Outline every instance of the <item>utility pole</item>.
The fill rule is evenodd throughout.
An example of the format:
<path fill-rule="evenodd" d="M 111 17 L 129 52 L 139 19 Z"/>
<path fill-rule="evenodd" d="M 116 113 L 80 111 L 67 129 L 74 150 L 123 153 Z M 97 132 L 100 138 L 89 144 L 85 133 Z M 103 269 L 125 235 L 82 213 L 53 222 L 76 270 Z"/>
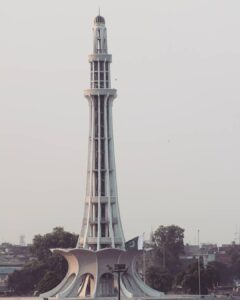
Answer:
<path fill-rule="evenodd" d="M 199 296 L 199 300 L 201 297 L 201 280 L 200 275 L 201 277 L 200 266 L 200 231 L 198 228 L 198 245 L 199 249 L 198 262 L 198 280 Z"/>
<path fill-rule="evenodd" d="M 145 243 L 145 231 L 143 234 L 143 241 L 142 245 L 143 255 L 143 272 L 142 270 L 143 275 L 143 279 L 145 284 L 146 284 L 146 258 Z"/>
<path fill-rule="evenodd" d="M 145 241 L 145 233 L 143 233 L 143 242 L 142 246 L 144 247 L 142 247 L 143 253 L 143 274 L 144 284 L 146 284 L 146 256 Z M 145 289 L 144 291 L 144 297 L 145 295 Z"/>

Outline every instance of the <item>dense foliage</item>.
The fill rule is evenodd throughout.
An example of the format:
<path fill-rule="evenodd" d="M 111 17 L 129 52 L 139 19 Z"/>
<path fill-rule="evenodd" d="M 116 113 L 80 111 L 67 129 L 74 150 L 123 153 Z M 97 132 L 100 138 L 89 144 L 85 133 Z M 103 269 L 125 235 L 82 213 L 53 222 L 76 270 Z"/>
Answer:
<path fill-rule="evenodd" d="M 155 262 L 164 269 L 167 270 L 174 275 L 179 271 L 181 266 L 180 257 L 181 254 L 184 254 L 184 229 L 181 228 L 175 225 L 169 226 L 159 226 L 153 235 L 153 240 L 155 248 Z"/>
<path fill-rule="evenodd" d="M 77 240 L 77 235 L 64 231 L 64 229 L 60 227 L 55 227 L 52 232 L 44 235 L 36 235 L 33 240 L 33 244 L 30 249 L 32 253 L 36 258 L 28 263 L 22 270 L 16 271 L 9 276 L 9 287 L 18 295 L 32 295 L 36 291 L 42 293 L 49 290 L 58 284 L 62 280 L 66 273 L 67 269 L 67 262 L 63 257 L 51 253 L 50 249 L 55 248 L 72 248 L 76 246 Z"/>
<path fill-rule="evenodd" d="M 167 292 L 171 289 L 173 281 L 173 276 L 165 269 L 164 271 L 161 267 L 155 266 L 151 266 L 147 269 L 146 273 L 147 281 L 148 285 L 157 290 L 163 292 Z"/>
<path fill-rule="evenodd" d="M 151 287 L 160 291 L 167 292 L 171 290 L 175 275 L 179 272 L 181 266 L 180 259 L 180 255 L 184 253 L 184 229 L 181 228 L 175 225 L 169 226 L 159 226 L 155 232 L 153 233 L 152 240 L 153 251 L 152 251 L 150 259 L 148 259 L 148 268 L 146 274 L 146 281 Z"/>
<path fill-rule="evenodd" d="M 231 266 L 229 272 L 232 278 L 235 279 L 240 279 L 240 245 L 233 244 L 231 248 L 230 250 L 229 248 L 229 254 L 231 258 Z"/>
<path fill-rule="evenodd" d="M 148 245 L 153 250 L 145 252 L 146 270 L 146 283 L 156 290 L 167 292 L 172 291 L 176 288 L 181 287 L 183 293 L 198 294 L 199 290 L 198 263 L 196 258 L 189 265 L 183 264 L 180 257 L 184 252 L 184 229 L 175 225 L 168 226 L 159 226 L 153 234 L 151 243 Z M 77 240 L 77 235 L 65 231 L 60 227 L 55 227 L 52 232 L 44 235 L 36 235 L 33 240 L 33 244 L 30 249 L 35 259 L 31 261 L 20 271 L 15 271 L 9 278 L 9 287 L 14 290 L 16 295 L 32 295 L 35 291 L 42 293 L 51 289 L 61 281 L 66 273 L 67 269 L 67 263 L 64 258 L 51 252 L 50 249 L 55 248 L 75 248 Z M 206 294 L 213 290 L 217 285 L 223 285 L 232 284 L 234 279 L 240 279 L 240 245 L 233 244 L 228 250 L 228 254 L 231 259 L 231 263 L 227 265 L 214 261 L 205 266 L 200 261 L 201 294 Z"/>
<path fill-rule="evenodd" d="M 228 271 L 226 265 L 219 262 L 211 262 L 204 268 L 202 261 L 200 264 L 200 279 L 201 293 L 202 295 L 207 294 L 209 290 L 211 290 L 216 286 L 220 284 L 226 284 L 228 279 L 226 275 L 227 275 Z M 176 279 L 177 283 L 181 285 L 186 293 L 195 294 L 199 294 L 199 283 L 198 266 L 198 262 L 194 262 L 187 267 L 184 271 L 178 274 Z"/>
<path fill-rule="evenodd" d="M 190 264 L 187 265 L 182 263 L 180 256 L 184 254 L 184 229 L 174 225 L 169 226 L 161 226 L 153 233 L 152 240 L 153 251 L 150 253 L 147 252 L 147 266 L 146 279 L 148 284 L 155 289 L 165 292 L 173 290 L 176 288 L 182 288 L 182 292 L 192 294 L 199 294 L 199 286 L 198 263 L 197 258 L 193 259 Z M 200 265 L 201 294 L 207 294 L 219 285 L 231 285 L 234 279 L 240 279 L 240 246 L 233 244 L 228 253 L 232 259 L 232 264 L 228 266 L 222 263 L 216 261 L 208 263 L 206 267 L 201 261 Z"/>

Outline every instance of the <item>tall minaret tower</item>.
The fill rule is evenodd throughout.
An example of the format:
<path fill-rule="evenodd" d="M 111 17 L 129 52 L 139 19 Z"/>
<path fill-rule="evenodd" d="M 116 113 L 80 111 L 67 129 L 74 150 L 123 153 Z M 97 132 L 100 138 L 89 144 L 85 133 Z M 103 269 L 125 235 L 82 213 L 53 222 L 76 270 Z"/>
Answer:
<path fill-rule="evenodd" d="M 43 299 L 63 300 L 70 299 L 93 299 L 116 298 L 116 294 L 122 295 L 124 299 L 149 298 L 158 300 L 164 294 L 147 287 L 136 272 L 136 257 L 142 252 L 132 249 L 126 251 L 118 204 L 114 150 L 112 116 L 112 107 L 113 101 L 116 96 L 116 89 L 111 89 L 110 76 L 111 55 L 107 51 L 107 36 L 104 18 L 99 15 L 94 19 L 93 36 L 93 54 L 89 56 L 89 60 L 91 68 L 91 87 L 84 92 L 89 104 L 90 118 L 88 152 L 87 187 L 82 227 L 76 248 L 66 249 L 53 249 L 53 253 L 61 254 L 68 262 L 68 270 L 63 280 L 51 290 L 39 296 Z M 117 264 L 126 266 L 125 272 L 118 277 L 110 270 Z"/>
<path fill-rule="evenodd" d="M 93 54 L 89 55 L 89 59 L 91 70 L 91 76 L 90 89 L 85 90 L 84 94 L 88 101 L 90 114 L 89 133 L 88 156 L 87 182 L 85 203 L 83 220 L 77 248 L 85 248 L 94 250 L 98 250 L 104 248 L 119 248 L 124 249 L 124 238 L 119 211 L 114 150 L 112 115 L 112 107 L 114 98 L 116 98 L 116 90 L 111 88 L 110 64 L 112 60 L 112 56 L 108 54 L 107 45 L 107 32 L 104 19 L 100 14 L 94 19 L 93 34 Z"/>

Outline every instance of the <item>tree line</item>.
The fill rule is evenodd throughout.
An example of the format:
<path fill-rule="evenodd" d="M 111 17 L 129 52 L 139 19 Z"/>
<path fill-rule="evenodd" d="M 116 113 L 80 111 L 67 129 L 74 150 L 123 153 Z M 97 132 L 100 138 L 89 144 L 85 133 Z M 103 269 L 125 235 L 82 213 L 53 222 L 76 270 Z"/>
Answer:
<path fill-rule="evenodd" d="M 198 260 L 193 261 L 186 266 L 180 258 L 184 253 L 184 229 L 174 224 L 169 226 L 160 226 L 153 232 L 150 244 L 145 246 L 153 249 L 145 252 L 146 270 L 146 283 L 153 288 L 164 292 L 177 291 L 180 287 L 182 292 L 190 294 L 198 294 L 199 290 L 198 283 Z M 67 271 L 67 262 L 63 257 L 50 251 L 51 248 L 75 248 L 77 241 L 77 235 L 66 231 L 61 227 L 55 227 L 52 232 L 44 235 L 36 235 L 33 240 L 33 244 L 30 246 L 30 250 L 35 258 L 26 264 L 22 270 L 16 271 L 9 276 L 9 288 L 14 291 L 14 294 L 23 296 L 43 293 L 55 287 L 64 277 Z M 204 266 L 202 260 L 200 261 L 201 294 L 206 294 L 213 290 L 215 286 L 220 285 L 232 284 L 233 280 L 240 278 L 240 245 L 233 245 L 230 250 L 229 254 L 231 257 L 232 262 L 230 266 L 224 264 L 216 261 Z"/>
<path fill-rule="evenodd" d="M 10 275 L 8 281 L 9 289 L 12 290 L 15 295 L 27 296 L 43 293 L 58 285 L 64 277 L 67 271 L 67 261 L 62 256 L 52 253 L 49 249 L 56 248 L 75 248 L 76 246 L 78 235 L 64 231 L 63 227 L 55 227 L 52 232 L 44 235 L 36 235 L 33 240 L 33 243 L 30 247 L 30 251 L 35 258 L 25 265 L 22 270 L 17 270 Z"/>
<path fill-rule="evenodd" d="M 204 267 L 202 256 L 200 254 L 200 260 L 198 263 L 198 256 L 188 264 L 179 258 L 184 254 L 184 229 L 175 225 L 170 226 L 159 226 L 155 232 L 153 233 L 151 246 L 153 246 L 153 251 L 150 253 L 146 252 L 147 256 L 147 263 L 146 282 L 152 287 L 160 291 L 167 292 L 171 291 L 176 292 L 180 290 L 182 293 L 191 294 L 199 294 L 199 272 L 200 274 L 200 293 L 203 295 L 213 291 L 218 286 L 233 285 L 233 281 L 240 278 L 240 246 L 238 245 L 232 244 L 228 254 L 231 258 L 231 264 L 229 265 L 216 261 L 210 262 Z"/>

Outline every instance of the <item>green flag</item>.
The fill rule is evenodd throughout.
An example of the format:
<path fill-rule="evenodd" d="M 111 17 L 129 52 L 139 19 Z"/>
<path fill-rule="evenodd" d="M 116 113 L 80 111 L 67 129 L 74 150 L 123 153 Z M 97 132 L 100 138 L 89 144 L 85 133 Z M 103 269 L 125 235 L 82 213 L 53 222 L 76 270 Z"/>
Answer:
<path fill-rule="evenodd" d="M 138 236 L 126 242 L 125 245 L 126 250 L 138 250 L 143 249 L 143 236 Z"/>

